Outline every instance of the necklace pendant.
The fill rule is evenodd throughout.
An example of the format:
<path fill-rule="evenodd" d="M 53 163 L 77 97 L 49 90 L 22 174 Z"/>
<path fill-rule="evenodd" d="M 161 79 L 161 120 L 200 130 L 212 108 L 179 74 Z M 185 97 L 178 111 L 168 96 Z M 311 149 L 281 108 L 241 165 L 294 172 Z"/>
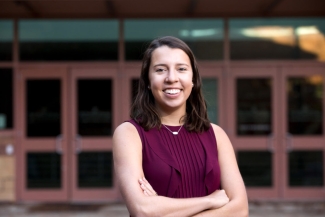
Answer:
<path fill-rule="evenodd" d="M 173 131 L 168 128 L 168 127 L 163 124 L 162 124 L 168 131 L 174 135 L 178 135 L 178 134 L 183 126 L 184 125 L 181 125 L 178 131 Z"/>

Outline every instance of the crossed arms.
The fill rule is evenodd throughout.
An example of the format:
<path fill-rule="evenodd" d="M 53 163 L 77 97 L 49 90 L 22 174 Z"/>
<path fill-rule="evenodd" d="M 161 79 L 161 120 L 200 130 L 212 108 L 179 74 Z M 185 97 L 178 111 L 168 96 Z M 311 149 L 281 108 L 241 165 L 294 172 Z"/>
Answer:
<path fill-rule="evenodd" d="M 131 123 L 125 122 L 118 127 L 115 132 L 113 138 L 113 148 L 114 164 L 117 182 L 123 198 L 132 217 L 177 216 L 177 217 L 194 216 L 243 217 L 248 216 L 248 205 L 245 187 L 238 168 L 233 148 L 225 132 L 216 125 L 212 125 L 217 139 L 219 157 L 219 162 L 221 173 L 221 182 L 224 190 L 217 190 L 211 194 L 204 197 L 181 199 L 170 198 L 156 195 L 155 191 L 145 179 L 142 167 L 142 146 L 140 138 L 136 129 Z"/>

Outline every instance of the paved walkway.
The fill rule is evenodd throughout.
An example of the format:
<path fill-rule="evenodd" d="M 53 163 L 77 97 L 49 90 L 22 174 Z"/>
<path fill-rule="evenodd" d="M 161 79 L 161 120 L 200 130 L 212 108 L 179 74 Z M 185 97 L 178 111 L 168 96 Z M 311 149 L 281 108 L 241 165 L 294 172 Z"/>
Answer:
<path fill-rule="evenodd" d="M 129 217 L 126 207 L 120 203 L 102 204 L 101 205 L 95 204 L 82 204 L 78 205 L 60 204 L 8 204 L 0 203 L 0 217 Z M 250 217 L 325 217 L 325 201 L 321 202 L 250 202 Z"/>

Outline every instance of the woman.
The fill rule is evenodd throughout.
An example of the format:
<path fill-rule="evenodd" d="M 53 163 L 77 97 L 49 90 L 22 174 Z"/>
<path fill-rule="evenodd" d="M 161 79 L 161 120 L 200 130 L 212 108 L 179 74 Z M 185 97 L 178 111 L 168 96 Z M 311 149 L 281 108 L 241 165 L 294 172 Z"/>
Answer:
<path fill-rule="evenodd" d="M 144 55 L 142 68 L 137 96 L 131 110 L 131 120 L 118 126 L 114 133 L 113 142 L 114 165 L 118 184 L 131 216 L 232 216 L 237 217 L 248 216 L 248 206 L 245 188 L 236 161 L 235 155 L 231 144 L 226 134 L 219 126 L 210 123 L 207 117 L 207 111 L 201 88 L 201 80 L 194 56 L 189 47 L 182 41 L 176 38 L 167 36 L 152 41 Z"/>

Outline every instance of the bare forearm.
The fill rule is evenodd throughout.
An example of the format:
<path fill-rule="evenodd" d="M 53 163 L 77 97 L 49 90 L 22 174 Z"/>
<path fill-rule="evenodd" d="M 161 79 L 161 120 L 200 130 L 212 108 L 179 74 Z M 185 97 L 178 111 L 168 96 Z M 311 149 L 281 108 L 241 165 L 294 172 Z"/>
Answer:
<path fill-rule="evenodd" d="M 203 211 L 208 209 L 212 209 L 220 207 L 229 202 L 229 199 L 226 194 L 224 190 L 218 190 L 209 195 L 202 197 L 191 198 L 183 199 L 178 199 L 161 196 L 157 196 L 155 191 L 147 180 L 144 178 L 139 180 L 140 186 L 143 192 L 136 200 L 132 200 L 137 202 L 127 201 L 130 206 L 129 210 L 134 211 L 134 213 L 139 213 L 136 215 L 143 216 L 192 216 Z M 131 198 L 131 195 L 126 195 L 128 191 L 124 191 L 124 198 Z"/>
<path fill-rule="evenodd" d="M 203 211 L 211 208 L 211 203 L 207 197 L 194 198 L 182 199 L 177 199 L 160 196 L 155 196 L 153 197 L 147 197 L 140 199 L 140 201 L 129 208 L 131 216 L 148 216 L 152 217 L 159 216 L 180 216 L 184 217 L 188 216 L 192 216 Z"/>
<path fill-rule="evenodd" d="M 215 216 L 222 217 L 247 217 L 249 216 L 248 205 L 246 201 L 232 200 L 224 206 L 217 209 L 211 209 L 203 211 L 197 214 L 193 215 L 193 217 L 211 217 Z"/>

